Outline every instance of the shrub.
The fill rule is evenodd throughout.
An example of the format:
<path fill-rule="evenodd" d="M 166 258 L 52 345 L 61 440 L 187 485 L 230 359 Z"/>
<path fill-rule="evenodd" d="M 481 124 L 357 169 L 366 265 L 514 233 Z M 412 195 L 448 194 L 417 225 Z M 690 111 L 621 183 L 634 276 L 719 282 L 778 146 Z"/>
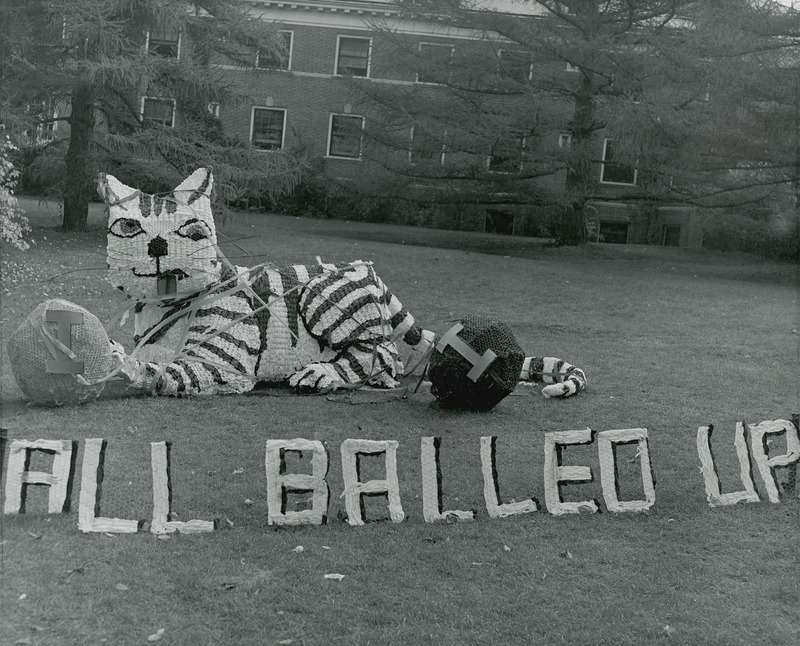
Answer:
<path fill-rule="evenodd" d="M 31 246 L 25 239 L 25 234 L 30 232 L 29 222 L 18 205 L 14 192 L 19 174 L 10 159 L 10 154 L 16 149 L 7 135 L 0 141 L 0 239 L 20 250 L 27 250 Z"/>
<path fill-rule="evenodd" d="M 719 251 L 740 251 L 754 253 L 773 260 L 798 262 L 800 258 L 800 224 L 797 219 L 786 218 L 782 219 L 774 218 L 772 223 L 741 217 L 732 217 L 727 221 L 719 222 L 707 227 L 704 232 L 703 246 L 708 249 Z"/>

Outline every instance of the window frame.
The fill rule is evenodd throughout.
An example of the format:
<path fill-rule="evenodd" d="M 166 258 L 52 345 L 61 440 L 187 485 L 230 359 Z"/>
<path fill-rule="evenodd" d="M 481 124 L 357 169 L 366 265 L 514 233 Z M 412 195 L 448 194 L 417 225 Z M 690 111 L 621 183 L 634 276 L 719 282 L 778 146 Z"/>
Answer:
<path fill-rule="evenodd" d="M 150 47 L 152 39 L 152 32 L 158 30 L 149 29 L 147 30 L 145 46 L 145 50 L 148 54 L 152 54 L 168 58 L 180 59 L 182 39 L 182 32 L 180 28 L 175 29 L 177 33 L 177 37 L 175 45 L 176 51 L 174 56 L 167 56 L 157 52 L 151 51 Z M 164 40 L 158 42 L 168 43 L 173 42 L 171 41 Z"/>
<path fill-rule="evenodd" d="M 260 51 L 256 52 L 254 67 L 258 69 L 277 71 L 290 71 L 292 68 L 292 62 L 294 42 L 294 30 L 279 30 L 279 33 L 284 37 L 288 36 L 288 41 L 287 56 L 285 66 L 281 66 L 277 67 L 273 66 L 260 66 Z"/>
<path fill-rule="evenodd" d="M 288 112 L 287 108 L 279 108 L 267 106 L 259 106 L 253 105 L 251 109 L 250 129 L 249 130 L 250 136 L 249 140 L 250 146 L 264 152 L 270 152 L 278 150 L 283 150 L 285 146 L 285 140 Z M 256 111 L 263 111 L 278 112 L 282 113 L 281 133 L 279 146 L 267 148 L 257 144 L 254 139 L 254 131 Z"/>
<path fill-rule="evenodd" d="M 355 36 L 344 34 L 338 34 L 337 39 L 336 52 L 334 68 L 334 76 L 349 76 L 353 78 L 370 78 L 373 41 L 372 37 Z M 340 72 L 340 66 L 342 43 L 343 39 L 367 41 L 366 69 L 364 75 L 348 74 Z"/>
<path fill-rule="evenodd" d="M 486 168 L 488 172 L 502 174 L 512 174 L 522 171 L 525 158 L 526 150 L 527 137 L 522 134 L 518 136 L 508 137 L 503 140 L 508 141 L 515 141 L 519 142 L 518 153 L 519 153 L 517 167 L 514 169 L 504 169 L 492 168 L 492 160 L 499 155 L 494 155 L 490 152 L 486 158 Z M 513 157 L 503 157 L 503 162 L 509 162 L 513 161 Z M 502 138 L 500 138 L 495 142 L 495 146 L 500 143 Z"/>
<path fill-rule="evenodd" d="M 176 127 L 175 126 L 177 103 L 175 98 L 150 96 L 148 95 L 143 95 L 141 99 L 140 110 L 140 117 L 142 121 L 154 122 L 172 128 Z M 147 101 L 164 102 L 171 102 L 172 107 L 171 116 L 171 122 L 168 124 L 154 118 L 145 116 L 145 106 Z"/>
<path fill-rule="evenodd" d="M 433 161 L 436 157 L 435 151 L 430 158 L 415 159 L 415 154 L 419 155 L 420 151 L 414 149 L 414 143 L 416 130 L 416 126 L 412 126 L 410 133 L 410 146 L 408 154 L 408 158 L 409 164 L 415 165 L 418 164 L 423 164 L 427 161 Z M 438 157 L 439 157 L 438 164 L 440 166 L 444 166 L 445 161 L 446 147 L 444 139 L 441 142 L 441 148 Z M 431 136 L 431 140 L 435 141 L 437 140 Z"/>
<path fill-rule="evenodd" d="M 599 182 L 605 185 L 628 186 L 637 186 L 638 174 L 638 170 L 635 165 L 625 164 L 606 159 L 609 142 L 613 143 L 614 139 L 604 138 L 603 149 L 601 160 L 600 177 Z M 632 182 L 624 182 L 609 180 L 605 180 L 606 166 L 612 166 L 620 168 L 630 168 L 633 172 Z"/>
<path fill-rule="evenodd" d="M 365 125 L 365 117 L 362 115 L 358 115 L 346 113 L 335 113 L 331 112 L 329 116 L 328 138 L 326 150 L 326 158 L 333 159 L 340 159 L 354 161 L 361 161 L 363 158 L 363 134 L 359 135 L 358 156 L 334 154 L 332 149 L 333 139 L 333 124 L 336 117 L 360 119 L 360 128 L 362 133 Z"/>
<path fill-rule="evenodd" d="M 683 234 L 683 228 L 681 224 L 662 224 L 661 241 L 661 246 L 677 247 L 681 246 L 680 242 Z M 667 244 L 667 241 L 672 239 L 670 235 L 668 235 L 670 231 L 673 232 L 677 229 L 677 240 L 675 244 Z"/>
<path fill-rule="evenodd" d="M 25 134 L 28 139 L 37 145 L 43 145 L 53 141 L 57 134 L 59 117 L 58 102 L 52 97 L 38 102 L 26 104 L 25 111 L 26 116 L 35 113 L 38 117 L 38 121 L 35 126 L 35 135 L 31 130 L 26 130 Z"/>
<path fill-rule="evenodd" d="M 438 43 L 426 41 L 418 42 L 418 51 L 421 55 L 423 51 L 423 47 L 440 48 L 448 48 L 449 50 L 448 62 L 452 62 L 455 51 L 455 45 L 451 43 Z M 420 72 L 418 71 L 415 75 L 415 82 L 419 84 L 430 85 L 447 85 L 452 80 L 452 71 L 448 71 L 446 80 L 442 81 L 434 80 L 424 80 L 420 78 Z"/>
<path fill-rule="evenodd" d="M 502 48 L 497 51 L 498 73 L 501 79 L 506 80 L 511 80 L 523 83 L 529 83 L 533 77 L 533 65 L 534 63 L 529 52 L 522 50 L 504 49 Z M 513 75 L 504 71 L 504 67 L 502 63 L 502 58 L 504 53 L 521 55 L 528 58 L 528 68 L 524 80 L 520 80 Z"/>
<path fill-rule="evenodd" d="M 630 221 L 626 220 L 611 218 L 601 218 L 598 219 L 597 234 L 597 241 L 606 244 L 630 244 L 632 225 Z M 612 229 L 611 233 L 613 238 L 623 226 L 625 229 L 625 241 L 610 241 L 606 240 L 602 230 L 605 226 L 608 234 L 608 226 Z M 603 238 L 601 241 L 601 235 Z"/>

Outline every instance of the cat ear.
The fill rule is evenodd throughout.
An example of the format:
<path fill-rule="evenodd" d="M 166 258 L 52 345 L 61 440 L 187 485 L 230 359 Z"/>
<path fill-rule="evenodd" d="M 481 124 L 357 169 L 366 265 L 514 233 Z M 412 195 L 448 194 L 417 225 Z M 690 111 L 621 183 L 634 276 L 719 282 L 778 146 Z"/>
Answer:
<path fill-rule="evenodd" d="M 107 204 L 112 205 L 130 198 L 139 191 L 124 184 L 111 175 L 104 173 L 100 173 L 98 177 L 98 191 L 100 195 Z"/>
<path fill-rule="evenodd" d="M 174 189 L 174 194 L 177 201 L 190 205 L 197 200 L 204 196 L 210 199 L 211 192 L 213 188 L 213 176 L 211 168 L 199 168 Z"/>

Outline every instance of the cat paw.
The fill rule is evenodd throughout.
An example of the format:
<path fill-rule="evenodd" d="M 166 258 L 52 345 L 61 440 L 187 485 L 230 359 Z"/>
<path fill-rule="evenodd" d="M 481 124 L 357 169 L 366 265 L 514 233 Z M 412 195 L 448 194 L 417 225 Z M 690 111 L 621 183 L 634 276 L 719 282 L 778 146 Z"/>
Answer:
<path fill-rule="evenodd" d="M 111 371 L 122 377 L 132 383 L 136 381 L 139 376 L 139 362 L 135 359 L 127 355 L 124 346 L 109 338 L 109 344 L 111 352 Z"/>
<path fill-rule="evenodd" d="M 341 383 L 341 379 L 339 375 L 331 364 L 319 363 L 309 365 L 292 375 L 289 380 L 289 385 L 303 392 L 327 392 L 333 390 Z"/>
<path fill-rule="evenodd" d="M 585 389 L 586 385 L 586 378 L 584 372 L 577 368 L 573 368 L 562 382 L 545 386 L 542 390 L 542 394 L 547 398 L 562 398 L 574 395 Z"/>
<path fill-rule="evenodd" d="M 379 388 L 393 389 L 398 387 L 400 383 L 396 378 L 387 372 L 385 371 L 371 377 L 367 382 L 368 386 Z"/>
<path fill-rule="evenodd" d="M 127 356 L 124 347 L 119 343 L 109 338 L 109 346 L 111 353 L 112 360 L 116 362 L 120 362 Z"/>

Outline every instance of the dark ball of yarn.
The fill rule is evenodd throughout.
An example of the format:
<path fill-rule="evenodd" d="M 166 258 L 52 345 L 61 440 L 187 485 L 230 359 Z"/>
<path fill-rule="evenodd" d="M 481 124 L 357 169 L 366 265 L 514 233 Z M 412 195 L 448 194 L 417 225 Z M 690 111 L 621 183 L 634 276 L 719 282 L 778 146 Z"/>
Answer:
<path fill-rule="evenodd" d="M 464 327 L 457 336 L 481 357 L 488 349 L 498 355 L 474 382 L 468 375 L 474 364 L 450 345 L 439 349 L 440 342 L 432 353 L 428 369 L 428 375 L 431 382 L 431 391 L 444 407 L 467 410 L 486 411 L 491 409 L 516 388 L 525 356 L 507 324 L 498 320 L 468 315 L 459 322 Z"/>

